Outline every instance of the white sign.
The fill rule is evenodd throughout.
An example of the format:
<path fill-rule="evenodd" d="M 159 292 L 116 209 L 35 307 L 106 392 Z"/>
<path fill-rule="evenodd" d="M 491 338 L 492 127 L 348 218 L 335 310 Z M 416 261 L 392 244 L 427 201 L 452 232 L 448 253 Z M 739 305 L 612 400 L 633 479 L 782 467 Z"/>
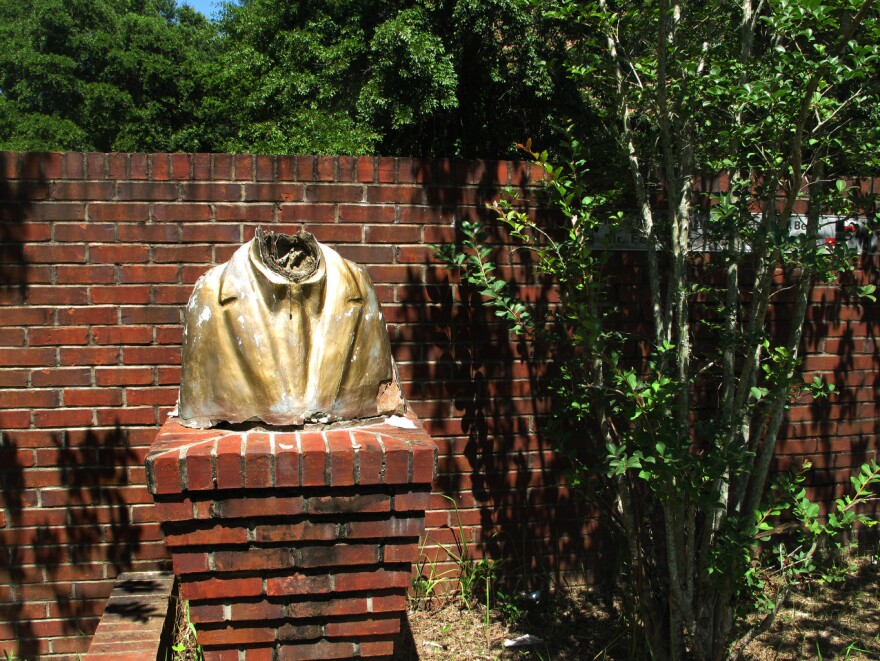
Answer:
<path fill-rule="evenodd" d="M 832 215 L 822 215 L 819 220 L 818 241 L 822 244 L 832 247 L 843 241 L 851 250 L 872 252 L 877 250 L 877 235 L 868 229 L 868 219 L 862 215 L 856 218 Z M 613 230 L 607 226 L 594 231 L 594 243 L 597 249 L 614 251 L 623 250 L 645 250 L 647 245 L 644 235 L 636 229 L 620 228 Z M 719 252 L 724 249 L 720 243 L 708 241 L 704 235 L 705 227 L 705 216 L 692 219 L 690 230 L 690 244 L 692 252 Z M 806 232 L 807 222 L 806 216 L 796 214 L 791 217 L 790 236 L 802 235 Z M 754 217 L 757 224 L 761 216 L 757 213 Z M 747 245 L 744 250 L 750 251 Z"/>

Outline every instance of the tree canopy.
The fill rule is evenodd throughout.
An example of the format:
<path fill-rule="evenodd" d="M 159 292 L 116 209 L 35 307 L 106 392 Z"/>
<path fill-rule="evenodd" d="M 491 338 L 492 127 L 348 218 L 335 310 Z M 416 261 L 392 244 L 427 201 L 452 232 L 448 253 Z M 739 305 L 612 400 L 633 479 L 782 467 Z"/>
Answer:
<path fill-rule="evenodd" d="M 0 0 L 0 29 L 7 47 L 0 56 L 0 147 L 7 149 L 142 150 L 435 155 L 471 157 L 511 156 L 524 135 L 554 136 L 561 118 L 582 115 L 580 97 L 563 68 L 553 65 L 563 57 L 567 38 L 559 26 L 529 4 L 514 0 L 322 0 L 308 3 L 279 0 L 247 0 L 226 4 L 216 23 L 174 0 Z"/>
<path fill-rule="evenodd" d="M 2 0 L 0 4 L 0 32 L 5 47 L 0 54 L 0 128 L 3 148 L 27 150 L 189 150 L 203 146 L 198 137 L 197 120 L 202 93 L 197 76 L 213 30 L 204 16 L 187 7 L 178 8 L 172 0 L 36 0 L 29 2 Z"/>

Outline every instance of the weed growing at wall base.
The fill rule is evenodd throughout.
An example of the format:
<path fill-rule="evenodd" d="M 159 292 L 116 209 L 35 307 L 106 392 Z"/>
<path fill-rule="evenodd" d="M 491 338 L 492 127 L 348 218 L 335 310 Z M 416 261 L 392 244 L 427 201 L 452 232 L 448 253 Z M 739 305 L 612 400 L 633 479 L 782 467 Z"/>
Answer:
<path fill-rule="evenodd" d="M 505 621 L 515 621 L 524 614 L 518 595 L 507 591 L 501 587 L 502 571 L 505 561 L 487 557 L 473 558 L 472 542 L 468 542 L 456 502 L 448 496 L 441 495 L 451 503 L 456 517 L 455 541 L 453 545 L 432 541 L 427 534 L 420 549 L 420 558 L 415 568 L 410 597 L 410 606 L 425 609 L 431 607 L 436 599 L 447 600 L 451 597 L 457 599 L 461 607 L 471 612 L 476 605 L 482 607 L 487 631 L 492 608 L 496 608 L 503 616 Z M 438 561 L 429 559 L 425 554 L 425 547 L 431 541 L 456 567 L 442 572 L 437 569 Z"/>
<path fill-rule="evenodd" d="M 171 638 L 173 642 L 169 661 L 204 661 L 204 655 L 201 647 L 197 641 L 197 632 L 190 616 L 189 605 L 187 601 L 177 598 L 177 609 L 173 632 Z"/>

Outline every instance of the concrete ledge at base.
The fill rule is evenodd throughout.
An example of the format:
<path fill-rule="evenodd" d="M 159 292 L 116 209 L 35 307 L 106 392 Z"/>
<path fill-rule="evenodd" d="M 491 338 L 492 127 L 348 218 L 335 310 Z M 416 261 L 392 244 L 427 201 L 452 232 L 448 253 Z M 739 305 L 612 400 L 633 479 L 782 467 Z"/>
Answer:
<path fill-rule="evenodd" d="M 175 577 L 171 572 L 134 572 L 119 574 L 85 658 L 88 661 L 149 661 L 164 660 L 169 649 L 176 609 Z"/>

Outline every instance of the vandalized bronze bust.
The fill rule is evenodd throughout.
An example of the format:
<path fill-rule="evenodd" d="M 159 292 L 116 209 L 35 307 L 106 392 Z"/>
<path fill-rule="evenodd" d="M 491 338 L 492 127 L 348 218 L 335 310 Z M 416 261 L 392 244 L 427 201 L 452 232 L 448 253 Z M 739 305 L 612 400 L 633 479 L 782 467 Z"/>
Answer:
<path fill-rule="evenodd" d="M 240 247 L 226 264 L 214 267 L 198 280 L 186 308 L 179 407 L 180 424 L 196 428 L 207 428 L 223 421 L 234 423 L 257 420 L 276 425 L 298 425 L 358 419 L 403 412 L 404 404 L 381 310 L 370 279 L 362 267 L 348 261 L 304 231 L 292 236 L 258 230 L 254 239 Z"/>

